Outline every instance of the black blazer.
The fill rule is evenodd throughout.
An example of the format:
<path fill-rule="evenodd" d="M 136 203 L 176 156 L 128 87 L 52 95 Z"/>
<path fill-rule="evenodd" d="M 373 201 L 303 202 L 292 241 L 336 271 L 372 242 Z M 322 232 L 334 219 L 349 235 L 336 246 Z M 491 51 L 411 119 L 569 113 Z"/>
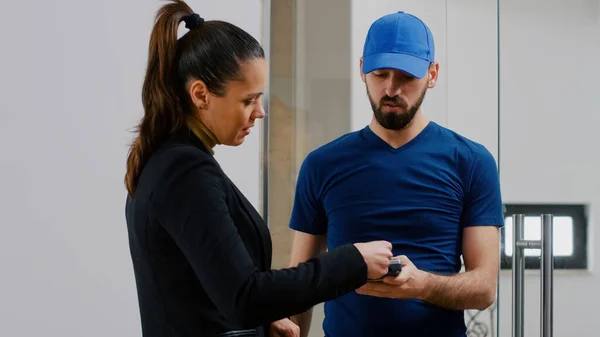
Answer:
<path fill-rule="evenodd" d="M 126 217 L 131 255 L 135 274 L 143 333 L 145 337 L 235 336 L 269 336 L 268 329 L 271 322 L 303 312 L 316 304 L 338 297 L 363 285 L 367 279 L 367 267 L 359 251 L 351 244 L 334 249 L 294 268 L 271 271 L 272 248 L 270 234 L 263 220 L 254 208 L 223 172 L 214 158 L 193 133 L 185 131 L 164 144 L 145 165 L 134 197 L 126 200 Z"/>

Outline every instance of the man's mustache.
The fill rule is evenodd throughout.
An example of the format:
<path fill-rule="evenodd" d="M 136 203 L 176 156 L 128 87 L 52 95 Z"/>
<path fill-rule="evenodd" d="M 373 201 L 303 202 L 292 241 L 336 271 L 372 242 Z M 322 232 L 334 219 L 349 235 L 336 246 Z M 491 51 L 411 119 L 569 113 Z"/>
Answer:
<path fill-rule="evenodd" d="M 389 105 L 404 108 L 408 106 L 408 104 L 398 96 L 392 97 L 387 96 L 383 98 L 380 100 L 381 105 Z"/>

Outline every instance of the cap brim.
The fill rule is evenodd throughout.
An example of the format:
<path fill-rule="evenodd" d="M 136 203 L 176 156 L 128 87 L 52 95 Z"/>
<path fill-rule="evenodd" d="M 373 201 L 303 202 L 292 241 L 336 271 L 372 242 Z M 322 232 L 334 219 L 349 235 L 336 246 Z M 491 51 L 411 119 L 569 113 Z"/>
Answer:
<path fill-rule="evenodd" d="M 379 69 L 396 69 L 407 73 L 417 78 L 423 78 L 426 74 L 430 65 L 430 61 L 419 58 L 411 55 L 394 53 L 376 53 L 363 57 L 363 73 L 366 74 Z"/>

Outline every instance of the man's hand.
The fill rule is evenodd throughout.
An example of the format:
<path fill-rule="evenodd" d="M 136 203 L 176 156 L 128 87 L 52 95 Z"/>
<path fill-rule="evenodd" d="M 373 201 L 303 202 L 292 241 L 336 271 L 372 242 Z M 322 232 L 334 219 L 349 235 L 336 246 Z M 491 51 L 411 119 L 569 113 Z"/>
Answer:
<path fill-rule="evenodd" d="M 270 337 L 300 337 L 300 328 L 294 323 L 288 319 L 282 319 L 271 324 L 270 333 Z"/>
<path fill-rule="evenodd" d="M 496 293 L 499 263 L 498 251 L 499 247 L 499 232 L 497 228 L 492 226 L 471 226 L 464 230 L 462 251 L 464 260 L 465 272 L 461 272 L 451 275 L 440 275 L 420 270 L 405 256 L 399 256 L 402 266 L 402 272 L 396 277 L 385 277 L 382 282 L 369 283 L 358 289 L 357 293 L 371 296 L 402 299 L 415 298 L 443 308 L 455 310 L 468 310 L 473 309 L 484 310 L 493 305 L 496 298 Z"/>
<path fill-rule="evenodd" d="M 419 270 L 406 256 L 402 255 L 397 257 L 401 263 L 402 269 L 400 274 L 396 277 L 384 277 L 381 282 L 369 282 L 355 291 L 362 295 L 366 295 L 378 297 L 402 299 L 419 298 L 423 298 L 427 287 L 428 273 Z"/>

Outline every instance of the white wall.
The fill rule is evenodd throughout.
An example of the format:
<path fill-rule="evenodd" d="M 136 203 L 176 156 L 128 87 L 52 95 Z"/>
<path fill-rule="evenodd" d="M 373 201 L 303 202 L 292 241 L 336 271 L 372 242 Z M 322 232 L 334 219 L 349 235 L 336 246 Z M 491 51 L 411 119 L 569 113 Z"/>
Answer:
<path fill-rule="evenodd" d="M 141 114 L 140 93 L 147 53 L 147 44 L 155 12 L 163 1 L 133 0 L 127 1 L 32 0 L 28 1 L 3 1 L 0 13 L 0 40 L 4 41 L 0 60 L 0 90 L 2 101 L 0 116 L 0 264 L 0 336 L 60 336 L 71 337 L 141 336 L 137 301 L 124 219 L 125 190 L 123 184 L 127 146 L 132 137 L 130 131 Z M 253 204 L 258 205 L 259 187 L 259 130 L 255 130 L 243 146 L 233 149 L 217 148 L 217 158 Z M 261 0 L 190 0 L 189 4 L 207 19 L 227 19 L 241 26 L 260 39 L 261 28 Z"/>
<path fill-rule="evenodd" d="M 600 21 L 599 2 L 595 0 L 546 1 L 541 0 L 500 0 L 500 55 L 501 151 L 500 156 L 503 197 L 506 203 L 534 202 L 543 203 L 585 203 L 590 205 L 589 260 L 591 271 L 572 272 L 556 271 L 554 279 L 554 336 L 598 336 L 597 308 L 600 298 L 597 287 L 600 282 L 598 274 L 598 239 L 595 228 L 600 198 L 600 179 L 597 172 L 600 161 L 598 128 L 600 107 L 597 91 L 600 72 L 596 62 L 600 59 Z M 525 281 L 525 336 L 539 336 L 540 288 L 538 271 L 531 271 Z M 511 308 L 507 298 L 501 308 L 501 321 L 508 329 L 511 316 Z M 505 295 L 511 288 L 510 271 L 502 277 L 501 290 Z M 510 330 L 504 329 L 501 336 L 510 336 Z"/>

